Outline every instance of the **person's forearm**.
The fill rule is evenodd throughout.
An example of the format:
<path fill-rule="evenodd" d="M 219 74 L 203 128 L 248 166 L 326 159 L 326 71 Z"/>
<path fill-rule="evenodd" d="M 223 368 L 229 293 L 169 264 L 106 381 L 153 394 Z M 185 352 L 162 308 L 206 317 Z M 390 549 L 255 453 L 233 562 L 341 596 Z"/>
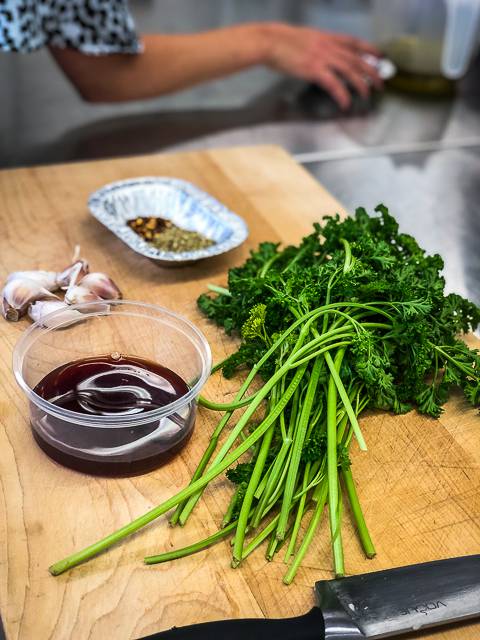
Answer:
<path fill-rule="evenodd" d="M 343 110 L 352 103 L 347 84 L 363 96 L 367 96 L 372 86 L 381 88 L 381 80 L 375 67 L 363 59 L 364 55 L 377 56 L 381 53 L 373 46 L 350 35 L 329 33 L 314 28 L 294 26 L 282 23 L 267 22 L 239 25 L 197 34 L 171 35 L 146 35 L 143 39 L 145 50 L 140 54 L 85 55 L 75 50 L 50 47 L 57 62 L 85 100 L 93 102 L 108 102 L 138 100 L 174 92 L 202 82 L 225 76 L 256 65 L 265 65 L 273 69 L 322 86 L 336 101 Z"/>
<path fill-rule="evenodd" d="M 175 35 L 145 35 L 142 39 L 145 50 L 139 55 L 117 54 L 94 57 L 85 55 L 73 50 L 51 49 L 53 55 L 63 70 L 77 88 L 84 99 L 94 102 L 125 101 L 152 97 L 176 91 L 203 82 L 230 74 L 267 61 L 269 42 L 269 25 L 247 24 L 197 34 Z"/>

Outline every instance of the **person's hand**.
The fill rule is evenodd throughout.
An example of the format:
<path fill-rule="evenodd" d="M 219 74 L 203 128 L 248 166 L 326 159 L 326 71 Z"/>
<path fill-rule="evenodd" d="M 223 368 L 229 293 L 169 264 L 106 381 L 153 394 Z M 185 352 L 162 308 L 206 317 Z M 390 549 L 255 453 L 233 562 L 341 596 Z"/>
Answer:
<path fill-rule="evenodd" d="M 362 55 L 368 54 L 381 57 L 380 52 L 372 45 L 360 39 L 347 35 L 332 33 L 310 28 L 293 26 L 281 23 L 274 23 L 267 26 L 267 65 L 277 70 L 320 85 L 332 96 L 342 109 L 348 108 L 351 102 L 351 96 L 346 86 L 348 82 L 362 97 L 367 97 L 371 87 L 382 88 L 382 82 L 376 69 L 362 59 Z"/>

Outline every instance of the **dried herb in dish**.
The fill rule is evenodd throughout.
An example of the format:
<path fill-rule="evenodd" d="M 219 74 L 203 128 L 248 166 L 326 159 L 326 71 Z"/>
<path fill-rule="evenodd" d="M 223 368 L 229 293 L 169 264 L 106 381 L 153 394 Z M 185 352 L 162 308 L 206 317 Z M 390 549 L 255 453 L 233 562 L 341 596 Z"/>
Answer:
<path fill-rule="evenodd" d="M 180 228 L 169 220 L 161 218 L 152 217 L 148 218 L 137 217 L 136 219 L 130 220 L 127 223 L 135 232 L 158 249 L 179 253 L 197 250 L 211 246 L 216 243 L 200 233 Z"/>

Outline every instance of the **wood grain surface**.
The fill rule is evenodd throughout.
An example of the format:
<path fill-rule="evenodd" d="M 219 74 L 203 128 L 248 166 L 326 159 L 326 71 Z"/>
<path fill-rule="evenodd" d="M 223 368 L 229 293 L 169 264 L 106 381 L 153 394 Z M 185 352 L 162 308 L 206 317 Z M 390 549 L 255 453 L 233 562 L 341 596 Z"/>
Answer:
<path fill-rule="evenodd" d="M 326 518 L 291 588 L 281 583 L 285 568 L 281 558 L 269 564 L 259 549 L 236 571 L 229 567 L 229 542 L 223 542 L 205 552 L 171 563 L 150 567 L 142 565 L 142 557 L 192 542 L 217 530 L 229 493 L 226 480 L 219 480 L 207 492 L 185 529 L 169 527 L 164 517 L 104 555 L 55 579 L 46 569 L 54 561 L 98 539 L 167 498 L 187 483 L 214 424 L 215 414 L 201 410 L 194 435 L 184 451 L 168 465 L 147 475 L 128 479 L 93 478 L 58 466 L 37 448 L 29 430 L 27 402 L 12 377 L 11 350 L 29 321 L 12 324 L 0 321 L 0 609 L 8 640 L 130 640 L 176 625 L 233 617 L 283 617 L 305 613 L 313 604 L 313 583 L 333 575 Z M 120 284 L 127 298 L 157 303 L 181 313 L 196 323 L 209 339 L 215 360 L 232 350 L 232 341 L 197 312 L 195 301 L 208 282 L 224 283 L 227 269 L 245 260 L 248 250 L 264 239 L 296 243 L 316 219 L 342 209 L 335 200 L 283 151 L 271 146 L 135 158 L 0 172 L 0 281 L 13 269 L 62 269 L 68 262 L 77 243 L 95 270 L 107 272 Z M 364 509 L 378 552 L 375 559 L 366 561 L 345 513 L 345 553 L 348 574 L 480 552 L 480 417 L 459 398 L 453 398 L 439 422 L 413 413 L 396 417 L 380 413 L 363 418 L 361 425 L 369 446 L 368 453 L 354 452 L 354 468 Z M 205 189 L 247 220 L 251 233 L 244 246 L 223 257 L 181 269 L 162 269 L 132 251 L 90 216 L 85 205 L 90 192 L 110 181 L 142 175 L 180 176 Z M 430 634 L 411 636 L 441 640 L 472 640 L 480 637 L 479 622 Z M 207 385 L 208 397 L 228 399 L 236 384 L 214 376 Z"/>

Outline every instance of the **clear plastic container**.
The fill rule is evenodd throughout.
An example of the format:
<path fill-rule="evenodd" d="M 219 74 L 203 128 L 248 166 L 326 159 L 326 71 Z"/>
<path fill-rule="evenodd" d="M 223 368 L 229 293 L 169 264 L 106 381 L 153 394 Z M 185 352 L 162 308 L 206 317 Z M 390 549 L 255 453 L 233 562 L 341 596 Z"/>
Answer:
<path fill-rule="evenodd" d="M 375 32 L 378 44 L 399 70 L 400 79 L 407 88 L 409 78 L 412 88 L 429 90 L 448 88 L 453 80 L 460 78 L 466 71 L 472 57 L 476 51 L 478 42 L 478 30 L 480 15 L 480 0 L 373 0 L 373 12 Z"/>
<path fill-rule="evenodd" d="M 157 306 L 132 301 L 114 301 L 96 310 L 91 303 L 76 305 L 50 314 L 27 329 L 15 347 L 13 358 L 14 375 L 29 400 L 31 427 L 36 441 L 49 456 L 63 465 L 88 473 L 112 476 L 136 475 L 158 467 L 184 446 L 192 433 L 196 414 L 196 400 L 211 371 L 211 352 L 205 337 L 194 325 L 184 318 L 168 310 Z M 66 364 L 95 357 L 111 355 L 115 358 L 132 357 L 165 367 L 185 381 L 183 394 L 163 406 L 138 413 L 130 411 L 93 415 L 73 411 L 49 401 L 36 392 L 49 374 Z M 118 394 L 126 393 L 130 388 L 119 385 Z"/>

